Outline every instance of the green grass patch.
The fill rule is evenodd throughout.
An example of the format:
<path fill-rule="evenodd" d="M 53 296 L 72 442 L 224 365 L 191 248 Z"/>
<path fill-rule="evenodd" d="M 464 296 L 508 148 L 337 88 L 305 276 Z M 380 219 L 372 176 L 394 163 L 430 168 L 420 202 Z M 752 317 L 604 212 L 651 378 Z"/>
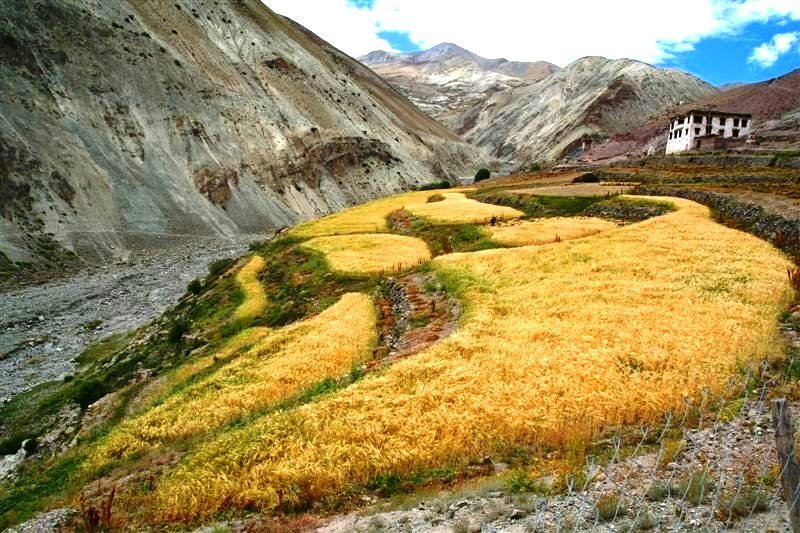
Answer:
<path fill-rule="evenodd" d="M 525 213 L 525 218 L 558 217 L 568 217 L 582 215 L 588 208 L 597 203 L 609 199 L 605 196 L 587 197 L 557 196 L 542 196 L 524 195 L 500 190 L 492 192 L 480 192 L 470 197 L 481 202 L 512 207 Z"/>

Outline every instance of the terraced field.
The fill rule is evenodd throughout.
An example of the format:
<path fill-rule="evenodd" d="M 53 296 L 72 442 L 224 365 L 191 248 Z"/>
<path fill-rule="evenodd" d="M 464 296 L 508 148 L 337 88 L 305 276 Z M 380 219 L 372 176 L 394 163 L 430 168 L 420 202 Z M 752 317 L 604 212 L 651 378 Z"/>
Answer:
<path fill-rule="evenodd" d="M 617 224 L 606 220 L 588 217 L 558 217 L 535 221 L 517 221 L 492 227 L 490 231 L 493 240 L 502 244 L 513 246 L 538 245 L 578 238 L 617 228 Z"/>
<path fill-rule="evenodd" d="M 85 439 L 69 458 L 76 467 L 64 497 L 74 500 L 97 479 L 117 487 L 115 509 L 130 528 L 197 523 L 253 511 L 275 513 L 353 505 L 362 494 L 397 485 L 416 487 L 440 480 L 462 479 L 486 454 L 503 456 L 524 448 L 534 458 L 553 450 L 580 449 L 611 427 L 646 424 L 702 395 L 728 395 L 743 369 L 777 353 L 776 324 L 794 294 L 785 274 L 791 263 L 769 243 L 713 222 L 706 207 L 677 198 L 653 198 L 649 201 L 672 204 L 676 210 L 632 225 L 582 216 L 519 220 L 524 212 L 472 200 L 461 192 L 415 192 L 374 202 L 298 227 L 274 242 L 253 247 L 254 253 L 224 273 L 209 277 L 178 309 L 185 333 L 165 348 L 162 332 L 154 333 L 155 346 L 182 358 L 147 387 L 124 389 L 135 406 Z M 382 362 L 387 334 L 401 327 L 403 301 L 380 274 L 396 268 L 430 281 L 412 290 L 444 295 L 429 302 L 457 298 L 463 311 L 457 332 L 439 336 L 409 356 Z M 417 308 L 410 328 L 427 325 L 424 311 Z M 227 314 L 213 321 L 206 317 L 224 303 Z M 492 215 L 502 220 L 497 227 L 486 226 Z M 97 506 L 107 496 L 93 492 Z"/>
<path fill-rule="evenodd" d="M 674 213 L 572 242 L 443 256 L 432 263 L 443 282 L 462 297 L 467 311 L 460 330 L 446 340 L 336 394 L 295 410 L 272 414 L 195 447 L 161 485 L 156 496 L 164 520 L 201 519 L 231 507 L 267 510 L 304 507 L 315 501 L 330 501 L 351 485 L 366 486 L 381 476 L 413 477 L 431 469 L 464 467 L 488 451 L 519 445 L 558 447 L 589 439 L 607 425 L 644 423 L 704 391 L 722 394 L 736 368 L 770 354 L 777 317 L 793 295 L 785 274 L 788 261 L 767 243 L 712 222 L 707 209 L 692 202 L 670 199 L 679 209 Z"/>

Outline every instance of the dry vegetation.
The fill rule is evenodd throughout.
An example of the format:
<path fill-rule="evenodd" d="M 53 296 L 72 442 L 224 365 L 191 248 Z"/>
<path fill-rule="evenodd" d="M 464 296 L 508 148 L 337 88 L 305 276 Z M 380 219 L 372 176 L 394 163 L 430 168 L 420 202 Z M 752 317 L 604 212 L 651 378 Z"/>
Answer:
<path fill-rule="evenodd" d="M 538 245 L 552 243 L 556 241 L 569 240 L 591 235 L 616 228 L 616 223 L 601 219 L 589 217 L 553 217 L 555 218 L 542 219 L 531 221 L 515 221 L 490 228 L 491 235 L 493 240 L 505 245 L 512 246 Z"/>
<path fill-rule="evenodd" d="M 395 270 L 401 268 L 415 267 L 422 262 L 427 261 L 432 257 L 425 242 L 417 238 L 388 234 L 352 234 L 354 235 L 317 237 L 306 242 L 305 246 L 323 253 L 332 269 L 340 272 L 357 274 L 362 273 L 374 273 Z"/>
<path fill-rule="evenodd" d="M 375 341 L 375 316 L 370 298 L 362 294 L 351 293 L 346 295 L 336 304 L 313 318 L 273 331 L 255 327 L 238 335 L 216 357 L 220 359 L 233 356 L 238 350 L 246 350 L 226 364 L 195 380 L 169 397 L 164 402 L 140 416 L 123 423 L 102 442 L 91 458 L 90 465 L 94 468 L 144 449 L 159 446 L 174 440 L 207 432 L 239 418 L 276 403 L 326 378 L 336 378 L 348 372 L 352 366 L 370 354 Z"/>
<path fill-rule="evenodd" d="M 432 263 L 443 282 L 463 299 L 466 311 L 461 330 L 444 341 L 334 394 L 289 411 L 272 413 L 197 444 L 160 484 L 155 495 L 160 520 L 177 521 L 207 518 L 227 509 L 286 510 L 339 496 L 380 476 L 409 474 L 447 465 L 459 466 L 512 445 L 558 446 L 585 441 L 608 425 L 647 423 L 682 405 L 685 397 L 697 398 L 706 387 L 714 394 L 724 393 L 734 369 L 775 351 L 774 335 L 777 318 L 793 294 L 785 273 L 790 263 L 768 243 L 710 221 L 708 209 L 688 201 L 670 199 L 680 210 L 648 221 L 566 243 L 441 256 Z M 262 391 L 261 379 L 271 383 L 296 351 L 304 362 L 286 375 L 308 371 L 308 357 L 315 349 L 296 345 L 273 358 L 269 373 L 248 371 L 248 386 Z M 172 430 L 178 420 L 216 420 L 216 410 L 199 411 L 189 396 L 165 417 L 156 424 L 140 424 L 140 430 Z M 213 392 L 214 406 L 225 405 L 223 390 L 250 409 L 250 394 L 239 394 L 238 384 L 228 383 L 228 388 Z M 361 209 L 365 224 L 372 224 L 376 213 L 407 203 L 407 198 Z M 460 199 L 429 204 L 432 216 Z M 363 227 L 351 209 L 347 228 Z M 245 356 L 236 368 L 256 363 Z M 201 397 L 209 389 L 197 384 Z M 332 310 L 324 322 L 336 319 Z"/>
<path fill-rule="evenodd" d="M 266 296 L 259 280 L 258 276 L 265 266 L 265 261 L 260 255 L 254 255 L 245 266 L 242 267 L 236 275 L 236 282 L 244 294 L 244 301 L 237 309 L 234 315 L 234 320 L 248 320 L 257 316 L 263 311 L 266 306 Z"/>
<path fill-rule="evenodd" d="M 454 192 L 442 193 L 444 200 L 431 203 L 418 203 L 405 206 L 406 210 L 415 215 L 423 217 L 435 223 L 444 224 L 464 224 L 468 223 L 485 224 L 494 216 L 499 220 L 506 220 L 521 217 L 523 213 L 513 208 L 483 203 L 468 198 L 462 193 Z"/>
<path fill-rule="evenodd" d="M 344 210 L 329 216 L 302 224 L 292 229 L 290 234 L 297 237 L 313 237 L 331 235 L 341 235 L 361 233 L 373 233 L 387 231 L 386 216 L 393 211 L 415 203 L 425 203 L 430 196 L 436 195 L 438 191 L 417 191 L 385 198 Z"/>

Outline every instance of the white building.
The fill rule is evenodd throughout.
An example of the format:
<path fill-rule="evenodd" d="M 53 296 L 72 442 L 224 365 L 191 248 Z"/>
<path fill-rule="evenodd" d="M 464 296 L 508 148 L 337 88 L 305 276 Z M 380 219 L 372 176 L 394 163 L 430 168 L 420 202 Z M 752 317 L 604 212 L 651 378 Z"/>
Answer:
<path fill-rule="evenodd" d="M 671 118 L 666 154 L 677 153 L 692 150 L 711 150 L 725 148 L 726 144 L 741 140 L 746 140 L 750 132 L 752 120 L 750 114 L 732 113 L 713 111 L 692 110 L 681 116 Z"/>

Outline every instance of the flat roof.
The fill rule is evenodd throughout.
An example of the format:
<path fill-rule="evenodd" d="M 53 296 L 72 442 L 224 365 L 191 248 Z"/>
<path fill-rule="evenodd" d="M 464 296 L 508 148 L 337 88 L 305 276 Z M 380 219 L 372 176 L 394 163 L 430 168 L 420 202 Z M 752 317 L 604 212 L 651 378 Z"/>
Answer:
<path fill-rule="evenodd" d="M 752 115 L 748 113 L 741 113 L 713 110 L 692 109 L 684 113 L 676 115 L 671 116 L 670 119 L 671 120 L 678 118 L 686 117 L 692 115 L 707 115 L 731 117 L 745 118 L 748 119 L 752 118 Z"/>

